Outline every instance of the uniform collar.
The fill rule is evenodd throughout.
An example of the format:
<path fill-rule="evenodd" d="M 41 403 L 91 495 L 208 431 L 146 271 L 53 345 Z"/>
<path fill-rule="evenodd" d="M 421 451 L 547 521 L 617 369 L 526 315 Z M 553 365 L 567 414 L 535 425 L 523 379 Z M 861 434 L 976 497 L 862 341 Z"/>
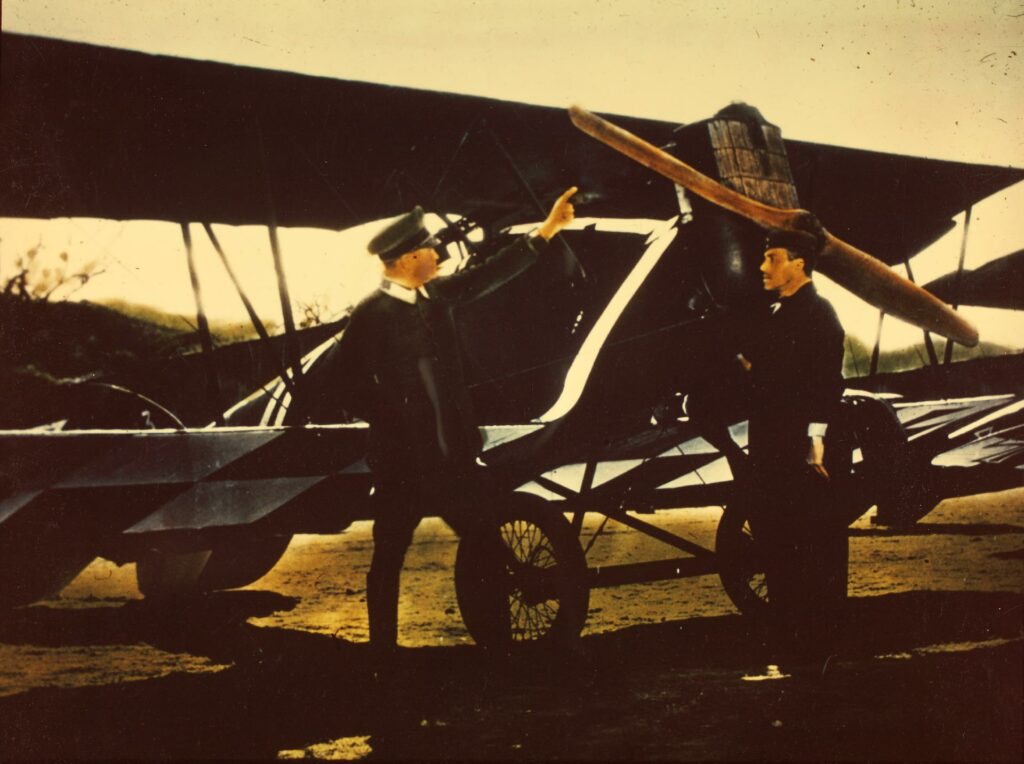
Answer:
<path fill-rule="evenodd" d="M 770 306 L 773 315 L 785 306 L 811 298 L 817 292 L 813 281 L 808 281 L 792 294 L 786 297 L 777 298 Z"/>
<path fill-rule="evenodd" d="M 430 295 L 428 295 L 426 290 L 422 286 L 418 289 L 410 289 L 388 279 L 381 280 L 381 292 L 395 299 L 412 305 L 416 305 L 417 294 L 421 295 L 429 299 Z"/>

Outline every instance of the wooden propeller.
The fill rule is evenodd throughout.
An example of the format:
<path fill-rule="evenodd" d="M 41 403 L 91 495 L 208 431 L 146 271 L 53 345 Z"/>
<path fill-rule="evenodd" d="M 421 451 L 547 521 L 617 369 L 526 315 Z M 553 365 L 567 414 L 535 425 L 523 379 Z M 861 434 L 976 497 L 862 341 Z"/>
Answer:
<path fill-rule="evenodd" d="M 888 314 L 972 348 L 978 341 L 978 332 L 973 326 L 935 296 L 895 273 L 881 261 L 839 239 L 824 229 L 820 229 L 826 239 L 817 268 L 849 291 Z M 571 106 L 569 112 L 573 123 L 584 132 L 712 203 L 749 219 L 765 227 L 806 230 L 816 218 L 806 210 L 777 208 L 757 201 L 733 190 L 706 176 L 662 150 L 631 133 L 577 106 Z"/>

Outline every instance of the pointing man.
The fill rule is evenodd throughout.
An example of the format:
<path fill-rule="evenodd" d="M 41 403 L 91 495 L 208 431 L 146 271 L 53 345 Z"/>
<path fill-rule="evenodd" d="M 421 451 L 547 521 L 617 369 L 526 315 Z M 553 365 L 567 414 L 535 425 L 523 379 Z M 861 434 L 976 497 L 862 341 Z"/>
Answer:
<path fill-rule="evenodd" d="M 479 266 L 437 279 L 437 242 L 424 226 L 422 209 L 418 207 L 389 224 L 372 239 L 367 248 L 382 261 L 383 280 L 379 289 L 356 306 L 343 336 L 325 363 L 331 371 L 319 376 L 328 385 L 305 390 L 307 411 L 325 421 L 323 413 L 340 407 L 370 423 L 368 458 L 375 481 L 374 552 L 366 583 L 371 644 L 378 653 L 396 647 L 400 574 L 405 554 L 421 517 L 439 513 L 460 535 L 484 528 L 490 520 L 475 462 L 482 447 L 460 356 L 452 307 L 485 296 L 519 274 L 547 250 L 547 242 L 575 218 L 570 198 L 577 190 L 574 186 L 561 195 L 533 236 L 523 236 Z"/>

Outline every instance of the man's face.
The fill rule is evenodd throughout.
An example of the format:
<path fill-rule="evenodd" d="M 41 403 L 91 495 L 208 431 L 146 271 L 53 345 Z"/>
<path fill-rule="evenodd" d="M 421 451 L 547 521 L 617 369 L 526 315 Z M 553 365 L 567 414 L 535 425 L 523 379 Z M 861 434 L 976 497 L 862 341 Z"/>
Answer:
<path fill-rule="evenodd" d="M 422 248 L 403 255 L 404 265 L 409 278 L 419 285 L 427 283 L 437 275 L 439 254 L 432 248 Z"/>
<path fill-rule="evenodd" d="M 761 267 L 763 288 L 767 291 L 783 292 L 790 285 L 804 277 L 804 260 L 798 257 L 791 259 L 787 250 L 779 247 L 766 249 Z"/>

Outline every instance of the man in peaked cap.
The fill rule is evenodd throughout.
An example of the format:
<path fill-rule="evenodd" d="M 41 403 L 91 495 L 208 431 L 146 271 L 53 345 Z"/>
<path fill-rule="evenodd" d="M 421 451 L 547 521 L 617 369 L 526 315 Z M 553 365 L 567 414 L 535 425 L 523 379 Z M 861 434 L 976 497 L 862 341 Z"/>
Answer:
<path fill-rule="evenodd" d="M 842 456 L 837 449 L 827 449 L 829 427 L 837 415 L 843 388 L 844 332 L 830 303 L 819 295 L 811 278 L 823 241 L 819 233 L 778 229 L 769 231 L 765 241 L 761 271 L 764 290 L 774 292 L 777 298 L 765 320 L 759 322 L 741 360 L 748 367 L 751 386 L 751 410 L 749 420 L 749 482 L 745 492 L 758 495 L 751 519 L 765 555 L 773 643 L 783 656 L 793 659 L 816 659 L 828 654 L 833 627 L 846 590 L 846 536 L 829 513 L 829 464 Z"/>
<path fill-rule="evenodd" d="M 570 198 L 577 190 L 574 186 L 560 196 L 534 235 L 523 236 L 475 268 L 435 280 L 439 258 L 434 237 L 427 230 L 419 207 L 391 222 L 370 241 L 367 249 L 382 261 L 383 278 L 379 289 L 355 307 L 343 336 L 328 361 L 330 389 L 310 391 L 309 410 L 324 412 L 315 397 L 330 401 L 325 408 L 338 406 L 370 423 L 368 458 L 374 477 L 374 552 L 366 583 L 371 645 L 377 653 L 389 653 L 397 644 L 399 582 L 404 556 L 421 517 L 437 512 L 462 536 L 488 522 L 476 460 L 483 447 L 464 375 L 452 307 L 485 296 L 518 275 L 547 250 L 547 242 L 575 217 Z"/>

